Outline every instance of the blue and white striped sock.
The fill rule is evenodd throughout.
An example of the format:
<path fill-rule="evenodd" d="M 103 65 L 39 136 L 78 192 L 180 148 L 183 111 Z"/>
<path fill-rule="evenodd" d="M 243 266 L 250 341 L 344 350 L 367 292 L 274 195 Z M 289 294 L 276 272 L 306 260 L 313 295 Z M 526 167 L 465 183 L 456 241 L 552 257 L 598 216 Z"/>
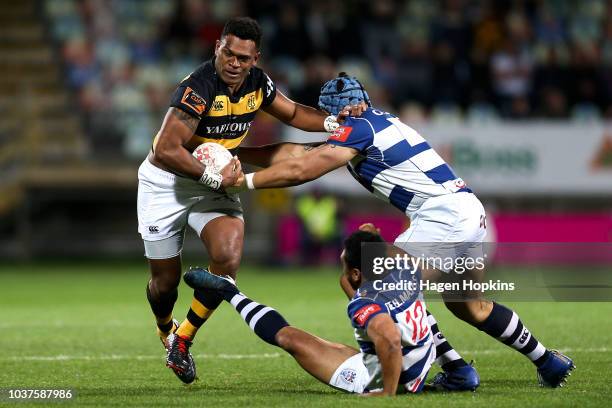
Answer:
<path fill-rule="evenodd" d="M 505 344 L 513 348 L 526 356 L 538 367 L 542 365 L 550 353 L 531 333 L 523 324 L 517 314 L 513 311 L 495 302 L 491 313 L 484 322 L 476 326 L 479 330 L 483 331 Z"/>
<path fill-rule="evenodd" d="M 274 336 L 283 328 L 289 325 L 285 319 L 273 308 L 260 304 L 248 298 L 241 293 L 237 293 L 229 301 L 235 309 L 241 316 L 245 322 L 255 333 L 260 338 L 270 344 L 278 346 Z"/>
<path fill-rule="evenodd" d="M 434 316 L 428 311 L 427 312 L 428 321 L 432 332 L 435 348 L 436 346 L 436 363 L 446 371 L 451 371 L 467 365 L 465 361 L 461 356 L 451 345 L 439 330 L 437 322 Z"/>

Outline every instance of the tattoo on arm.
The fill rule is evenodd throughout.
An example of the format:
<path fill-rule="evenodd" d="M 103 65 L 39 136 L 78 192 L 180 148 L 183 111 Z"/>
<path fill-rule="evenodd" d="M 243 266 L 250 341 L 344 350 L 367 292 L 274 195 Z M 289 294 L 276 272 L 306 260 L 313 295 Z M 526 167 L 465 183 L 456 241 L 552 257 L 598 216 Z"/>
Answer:
<path fill-rule="evenodd" d="M 187 126 L 190 130 L 194 132 L 197 128 L 199 123 L 199 119 L 196 118 L 181 110 L 176 108 L 172 108 L 171 113 Z"/>

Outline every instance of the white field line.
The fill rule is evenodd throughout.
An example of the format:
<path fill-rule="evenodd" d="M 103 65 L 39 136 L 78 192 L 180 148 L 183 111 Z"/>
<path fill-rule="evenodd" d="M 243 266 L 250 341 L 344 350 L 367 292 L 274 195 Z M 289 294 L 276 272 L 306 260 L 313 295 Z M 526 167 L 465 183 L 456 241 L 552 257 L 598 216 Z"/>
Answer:
<path fill-rule="evenodd" d="M 160 360 L 164 358 L 163 354 L 155 355 L 121 355 L 112 354 L 108 355 L 101 355 L 95 356 L 81 355 L 31 356 L 13 356 L 4 358 L 0 358 L 0 361 L 109 361 L 132 360 Z M 218 359 L 229 360 L 252 359 L 267 359 L 278 358 L 283 354 L 277 353 L 264 353 L 260 354 L 202 354 L 194 355 L 195 358 L 202 359 Z M 598 348 L 560 348 L 559 351 L 566 353 L 604 353 L 611 352 L 612 349 L 607 347 L 602 347 Z M 483 355 L 500 354 L 510 351 L 504 347 L 499 349 L 487 349 L 466 351 L 460 350 L 463 356 L 478 355 Z"/>
<path fill-rule="evenodd" d="M 154 355 L 123 355 L 112 354 L 108 355 L 99 355 L 95 356 L 81 355 L 32 356 L 15 356 L 4 358 L 0 358 L 0 361 L 107 361 L 130 360 L 161 360 L 165 358 L 164 354 Z M 277 358 L 282 355 L 278 353 L 265 353 L 261 354 L 202 354 L 194 355 L 195 358 L 204 359 L 224 359 L 228 360 L 249 359 L 268 359 Z"/>
<path fill-rule="evenodd" d="M 602 353 L 611 352 L 612 349 L 607 347 L 591 348 L 568 348 L 553 348 L 563 353 L 570 353 L 574 352 L 579 353 Z M 511 351 L 508 347 L 503 347 L 500 349 L 494 349 L 472 350 L 467 350 L 465 351 L 461 350 L 457 350 L 463 355 L 469 356 L 471 354 L 482 355 L 499 354 Z"/>
<path fill-rule="evenodd" d="M 68 328 L 91 327 L 113 327 L 124 326 L 127 324 L 126 321 L 116 320 L 108 320 L 100 323 L 94 322 L 71 322 L 67 321 L 35 322 L 30 321 L 31 326 L 37 328 Z M 0 323 L 0 329 L 23 328 L 23 324 L 15 322 L 16 323 Z M 145 325 L 140 325 L 141 327 L 145 327 Z"/>

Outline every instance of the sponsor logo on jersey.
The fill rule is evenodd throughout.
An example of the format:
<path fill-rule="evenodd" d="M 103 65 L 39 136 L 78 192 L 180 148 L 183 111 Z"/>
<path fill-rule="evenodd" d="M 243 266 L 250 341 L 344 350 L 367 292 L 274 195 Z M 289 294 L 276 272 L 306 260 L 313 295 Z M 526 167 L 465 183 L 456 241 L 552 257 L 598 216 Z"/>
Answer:
<path fill-rule="evenodd" d="M 363 326 L 370 316 L 375 313 L 379 312 L 383 308 L 377 304 L 371 304 L 366 306 L 365 306 L 360 309 L 356 312 L 354 316 L 354 320 L 361 326 Z"/>
<path fill-rule="evenodd" d="M 206 126 L 207 134 L 222 134 L 228 132 L 237 132 L 241 133 L 249 129 L 252 123 L 253 122 L 245 122 L 243 123 L 229 123 L 221 125 L 213 126 Z"/>
<path fill-rule="evenodd" d="M 256 108 L 256 99 L 254 94 L 252 94 L 248 97 L 247 102 L 247 106 L 249 110 L 255 110 Z"/>
<path fill-rule="evenodd" d="M 355 381 L 357 374 L 355 370 L 346 368 L 348 369 L 343 369 L 340 374 L 340 378 L 345 382 L 349 384 L 351 384 Z"/>
<path fill-rule="evenodd" d="M 215 100 L 214 102 L 213 100 L 212 109 L 215 111 L 222 111 L 224 108 L 224 102 L 221 100 Z"/>
<path fill-rule="evenodd" d="M 460 189 L 466 187 L 466 184 L 464 180 L 460 178 L 459 178 L 455 180 L 454 181 L 455 187 L 459 188 Z"/>
<path fill-rule="evenodd" d="M 148 229 L 149 233 L 159 233 L 159 227 L 157 226 L 149 226 Z"/>
<path fill-rule="evenodd" d="M 352 131 L 352 127 L 348 126 L 340 126 L 331 134 L 329 138 L 330 140 L 334 140 L 342 142 L 345 142 Z"/>
<path fill-rule="evenodd" d="M 205 100 L 192 89 L 190 87 L 186 87 L 185 91 L 181 100 L 182 103 L 188 106 L 194 110 L 200 116 L 205 110 L 206 104 Z"/>

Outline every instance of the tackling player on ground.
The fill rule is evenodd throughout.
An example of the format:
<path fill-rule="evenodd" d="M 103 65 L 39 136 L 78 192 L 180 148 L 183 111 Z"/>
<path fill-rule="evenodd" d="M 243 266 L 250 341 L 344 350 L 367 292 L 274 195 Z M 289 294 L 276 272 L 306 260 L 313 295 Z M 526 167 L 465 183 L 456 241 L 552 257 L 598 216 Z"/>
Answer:
<path fill-rule="evenodd" d="M 366 91 L 356 78 L 341 73 L 339 77 L 327 82 L 322 88 L 318 107 L 330 114 L 339 113 L 339 107 L 349 104 L 366 104 L 368 109 L 359 117 L 350 117 L 323 143 L 317 147 L 296 154 L 293 159 L 284 161 L 257 172 L 245 175 L 236 190 L 295 186 L 317 178 L 339 167 L 346 166 L 352 175 L 367 189 L 378 197 L 387 201 L 411 218 L 410 227 L 396 239 L 395 245 L 410 254 L 441 259 L 483 256 L 482 243 L 486 235 L 485 212 L 483 206 L 469 188 L 431 147 L 421 135 L 391 114 L 372 107 Z M 572 360 L 557 351 L 546 349 L 523 324 L 515 312 L 498 303 L 487 300 L 479 293 L 462 294 L 460 299 L 444 296 L 446 306 L 456 316 L 528 357 L 537 368 L 538 379 L 542 386 L 561 387 L 574 366 Z M 262 151 L 280 149 L 282 145 L 263 147 Z"/>
<path fill-rule="evenodd" d="M 256 66 L 260 53 L 261 30 L 257 22 L 249 18 L 234 18 L 225 25 L 221 37 L 216 43 L 214 57 L 200 66 L 180 83 L 174 93 L 162 125 L 154 140 L 151 152 L 139 168 L 138 207 L 139 231 L 144 242 L 145 254 L 149 262 L 151 278 L 146 287 L 146 295 L 156 319 L 159 335 L 167 350 L 167 364 L 183 382 L 190 383 L 196 378 L 195 367 L 189 348 L 197 331 L 223 300 L 218 294 L 206 290 L 196 291 L 186 319 L 179 325 L 173 318 L 173 307 L 178 295 L 177 289 L 182 271 L 181 253 L 185 231 L 187 224 L 197 233 L 209 254 L 211 272 L 235 278 L 242 254 L 244 227 L 241 204 L 237 194 L 226 194 L 223 188 L 233 184 L 240 173 L 240 162 L 235 158 L 219 173 L 214 173 L 190 154 L 201 143 L 215 141 L 234 153 L 247 134 L 256 114 L 260 108 L 287 124 L 306 131 L 329 131 L 338 125 L 334 119 L 313 108 L 298 104 L 290 100 L 277 90 L 272 80 Z M 279 149 L 272 157 L 272 161 L 285 156 L 285 149 Z"/>
<path fill-rule="evenodd" d="M 343 270 L 341 277 L 341 287 L 349 298 L 348 313 L 360 351 L 346 345 L 330 342 L 292 326 L 274 309 L 256 302 L 240 292 L 231 278 L 220 277 L 200 268 L 191 268 L 184 276 L 186 283 L 197 289 L 215 289 L 225 300 L 231 304 L 249 326 L 262 340 L 279 347 L 291 354 L 302 368 L 319 380 L 335 388 L 354 393 L 366 393 L 370 396 L 392 396 L 398 393 L 418 393 L 423 389 L 424 381 L 435 358 L 433 335 L 427 319 L 425 303 L 416 285 L 417 290 L 376 290 L 375 279 L 383 282 L 418 281 L 420 275 L 411 270 L 393 270 L 386 275 L 374 275 L 370 269 L 362 269 L 362 265 L 372 265 L 371 258 L 386 255 L 384 242 L 378 234 L 362 230 L 354 233 L 345 241 L 341 259 Z M 362 244 L 377 243 L 367 255 L 368 259 L 362 259 Z"/>

